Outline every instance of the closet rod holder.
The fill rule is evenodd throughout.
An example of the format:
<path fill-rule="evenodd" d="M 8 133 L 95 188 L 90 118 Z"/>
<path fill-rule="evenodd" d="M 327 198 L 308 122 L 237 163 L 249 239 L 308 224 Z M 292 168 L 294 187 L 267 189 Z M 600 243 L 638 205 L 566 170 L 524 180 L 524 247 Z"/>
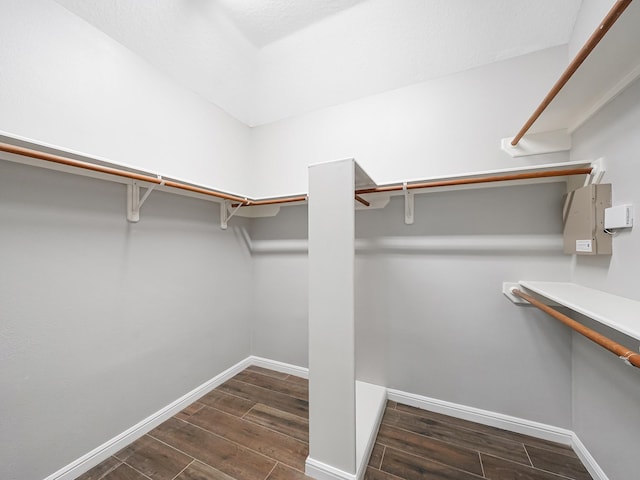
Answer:
<path fill-rule="evenodd" d="M 511 142 L 511 146 L 516 146 L 522 138 L 562 89 L 610 29 L 624 11 L 630 4 L 632 0 L 617 0 L 614 5 L 571 62 L 531 116 Z"/>
<path fill-rule="evenodd" d="M 511 293 L 515 296 L 521 298 L 569 327 L 573 330 L 616 355 L 628 365 L 640 368 L 640 354 L 636 353 L 624 346 L 593 330 L 585 326 L 539 301 L 533 297 L 523 292 L 517 288 L 512 288 Z"/>

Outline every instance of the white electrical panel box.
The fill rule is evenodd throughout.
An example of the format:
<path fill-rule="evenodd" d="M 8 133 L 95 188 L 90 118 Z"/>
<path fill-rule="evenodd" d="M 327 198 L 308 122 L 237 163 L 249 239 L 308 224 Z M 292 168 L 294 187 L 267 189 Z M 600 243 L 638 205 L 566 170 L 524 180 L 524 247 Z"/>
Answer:
<path fill-rule="evenodd" d="M 605 209 L 605 214 L 604 227 L 607 229 L 630 228 L 633 226 L 633 205 L 621 205 Z"/>
<path fill-rule="evenodd" d="M 564 229 L 564 253 L 569 254 L 590 255 L 612 255 L 612 236 L 606 232 L 604 223 L 605 209 L 611 207 L 611 184 L 593 184 L 574 190 L 568 194 L 566 199 L 563 213 Z"/>

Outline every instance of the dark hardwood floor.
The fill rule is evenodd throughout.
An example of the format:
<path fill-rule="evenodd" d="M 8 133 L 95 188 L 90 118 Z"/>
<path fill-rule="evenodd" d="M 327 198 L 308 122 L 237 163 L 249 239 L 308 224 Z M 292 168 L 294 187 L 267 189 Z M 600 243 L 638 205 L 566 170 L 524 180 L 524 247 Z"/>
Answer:
<path fill-rule="evenodd" d="M 79 480 L 297 480 L 308 478 L 304 474 L 304 463 L 308 453 L 308 382 L 298 377 L 256 367 L 249 367 L 176 415 L 80 477 Z M 477 479 L 508 480 L 591 480 L 590 476 L 569 447 L 388 401 L 384 417 L 365 476 L 366 480 L 466 480 Z"/>

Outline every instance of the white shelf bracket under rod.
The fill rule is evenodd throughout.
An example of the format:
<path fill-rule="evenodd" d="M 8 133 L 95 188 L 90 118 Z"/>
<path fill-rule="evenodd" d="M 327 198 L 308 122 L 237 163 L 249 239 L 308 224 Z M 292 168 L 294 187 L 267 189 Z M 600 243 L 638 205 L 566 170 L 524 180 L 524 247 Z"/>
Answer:
<path fill-rule="evenodd" d="M 405 224 L 410 225 L 414 223 L 414 193 L 407 188 L 407 182 L 403 182 L 403 189 L 405 205 Z"/>
<path fill-rule="evenodd" d="M 129 222 L 136 223 L 140 220 L 140 209 L 157 185 L 153 184 L 146 187 L 146 191 L 142 197 L 140 195 L 140 187 L 139 183 L 135 181 L 127 185 L 127 219 Z M 159 185 L 164 185 L 165 182 L 160 175 L 157 177 L 161 181 Z"/>
<path fill-rule="evenodd" d="M 248 198 L 245 198 L 245 203 L 238 204 L 236 208 L 229 212 L 231 206 L 231 202 L 225 199 L 220 205 L 220 225 L 221 229 L 226 230 L 228 226 L 228 222 L 239 210 L 244 204 L 248 202 Z"/>

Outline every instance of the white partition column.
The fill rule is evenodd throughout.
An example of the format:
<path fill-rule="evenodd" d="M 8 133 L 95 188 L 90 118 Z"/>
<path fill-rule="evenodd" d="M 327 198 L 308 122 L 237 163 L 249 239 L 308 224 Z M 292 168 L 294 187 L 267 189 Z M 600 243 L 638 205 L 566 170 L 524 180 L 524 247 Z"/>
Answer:
<path fill-rule="evenodd" d="M 363 478 L 369 456 L 372 450 L 386 401 L 386 388 L 356 381 L 355 356 L 355 214 L 354 201 L 355 189 L 374 186 L 372 180 L 352 159 L 309 166 L 309 408 L 309 456 L 306 462 L 306 474 L 320 480 L 359 480 Z"/>
<path fill-rule="evenodd" d="M 354 198 L 355 162 L 351 159 L 309 166 L 309 398 L 309 432 L 310 452 L 306 464 L 307 474 L 319 478 L 348 478 L 354 476 L 356 467 L 355 370 L 354 327 L 354 243 L 355 225 Z M 334 476 L 328 475 L 330 471 L 335 471 Z"/>

